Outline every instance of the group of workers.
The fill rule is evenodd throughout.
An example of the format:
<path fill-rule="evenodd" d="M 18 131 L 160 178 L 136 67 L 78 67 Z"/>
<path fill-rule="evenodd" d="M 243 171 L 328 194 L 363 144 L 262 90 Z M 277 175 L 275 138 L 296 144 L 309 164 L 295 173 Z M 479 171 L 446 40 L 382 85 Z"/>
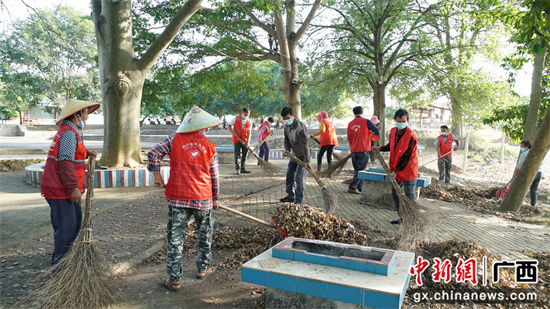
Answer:
<path fill-rule="evenodd" d="M 197 279 L 203 279 L 218 271 L 211 264 L 211 249 L 213 225 L 212 210 L 219 207 L 219 177 L 218 158 L 214 144 L 205 136 L 209 129 L 220 124 L 220 120 L 198 107 L 193 107 L 175 132 L 167 137 L 148 152 L 148 170 L 153 173 L 154 186 L 164 190 L 169 210 L 166 233 L 168 243 L 167 256 L 167 272 L 169 277 L 159 282 L 160 286 L 174 292 L 181 290 L 183 243 L 188 221 L 193 217 L 197 225 L 198 239 Z M 82 134 L 88 115 L 98 108 L 99 104 L 69 99 L 64 107 L 57 123 L 59 129 L 51 144 L 41 183 L 41 191 L 51 208 L 51 220 L 54 231 L 54 250 L 52 256 L 52 264 L 56 263 L 68 252 L 80 229 L 82 218 L 81 202 L 84 191 L 85 165 L 86 157 L 98 155 L 84 146 Z M 383 146 L 376 146 L 380 133 L 378 117 L 374 116 L 370 120 L 363 117 L 363 108 L 359 106 L 353 108 L 354 119 L 348 123 L 347 134 L 354 171 L 354 175 L 348 187 L 348 193 L 361 194 L 362 182 L 357 175 L 359 171 L 365 170 L 374 149 L 390 153 L 389 166 L 391 174 L 411 200 L 417 202 L 415 191 L 418 172 L 417 137 L 409 125 L 409 115 L 406 109 L 398 109 L 394 114 L 395 126 L 390 129 L 389 142 Z M 316 116 L 321 128 L 313 136 L 308 136 L 306 124 L 296 118 L 291 107 L 284 107 L 281 112 L 284 125 L 284 156 L 288 157 L 291 151 L 305 165 L 301 166 L 294 159 L 289 159 L 286 175 L 286 196 L 279 201 L 302 204 L 307 171 L 312 169 L 310 162 L 312 152 L 307 139 L 320 135 L 320 149 L 317 161 L 317 170 L 321 170 L 322 158 L 326 152 L 328 165 L 332 164 L 332 153 L 338 142 L 335 129 L 325 111 Z M 250 141 L 251 131 L 250 110 L 245 107 L 241 113 L 229 122 L 228 129 L 232 134 L 235 153 L 235 167 L 238 174 L 251 172 L 246 169 L 246 157 Z M 458 141 L 444 125 L 436 141 L 439 161 L 440 182 L 450 183 L 451 154 Z M 267 161 L 269 157 L 268 137 L 274 133 L 270 129 L 274 119 L 270 116 L 259 128 L 257 140 L 261 144 L 259 156 Z M 161 162 L 166 155 L 170 156 L 170 178 L 166 185 L 160 173 Z M 515 175 L 524 162 L 531 145 L 528 141 L 523 141 Z M 531 187 L 531 204 L 536 205 L 536 194 L 541 175 L 540 168 Z M 399 215 L 399 201 L 396 191 L 392 187 L 392 195 Z M 396 224 L 402 223 L 402 215 L 391 223 Z"/>

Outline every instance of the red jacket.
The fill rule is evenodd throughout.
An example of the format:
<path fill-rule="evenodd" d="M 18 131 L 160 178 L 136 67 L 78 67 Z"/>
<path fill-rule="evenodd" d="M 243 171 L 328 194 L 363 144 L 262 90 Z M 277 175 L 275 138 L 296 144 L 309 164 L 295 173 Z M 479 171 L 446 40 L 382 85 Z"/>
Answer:
<path fill-rule="evenodd" d="M 260 142 L 264 140 L 264 138 L 266 143 L 268 140 L 268 138 L 267 138 L 270 133 L 270 123 L 269 125 L 268 121 L 265 121 L 260 125 L 259 130 L 261 130 L 262 126 L 265 126 L 266 128 L 261 137 L 261 141 Z"/>
<path fill-rule="evenodd" d="M 175 135 L 170 154 L 170 176 L 166 187 L 165 194 L 169 199 L 184 200 L 208 200 L 212 199 L 212 184 L 210 172 L 210 164 L 212 159 L 216 152 L 215 145 L 211 142 L 200 132 L 190 132 L 188 133 L 178 133 Z"/>
<path fill-rule="evenodd" d="M 242 123 L 242 117 L 243 116 L 239 115 L 236 118 L 235 125 L 234 123 L 233 129 L 234 133 L 238 136 L 246 143 L 248 142 L 248 133 L 250 129 L 251 125 L 251 121 L 247 118 L 244 125 L 244 127 Z M 239 139 L 237 137 L 233 136 L 232 137 L 232 142 L 235 143 L 240 143 Z"/>
<path fill-rule="evenodd" d="M 452 134 L 449 133 L 447 136 L 447 142 L 444 142 L 444 138 L 441 134 L 438 138 L 439 139 L 440 153 L 441 157 L 450 157 L 452 156 L 453 144 L 454 142 Z M 449 152 L 451 152 L 447 155 L 444 155 Z"/>
<path fill-rule="evenodd" d="M 369 152 L 371 149 L 370 136 L 371 132 L 368 128 L 367 119 L 361 117 L 357 117 L 348 124 L 348 139 L 350 148 L 350 152 Z"/>
<path fill-rule="evenodd" d="M 61 137 L 66 131 L 71 130 L 76 133 L 78 143 L 75 155 L 75 161 L 73 162 L 77 180 L 78 186 L 81 192 L 84 193 L 85 189 L 84 179 L 86 174 L 85 169 L 85 162 L 87 155 L 87 151 L 79 134 L 72 128 L 68 125 L 62 124 L 54 137 L 49 149 L 48 156 L 41 181 L 41 195 L 46 198 L 59 199 L 64 199 L 71 198 L 71 193 L 63 184 L 60 178 L 59 171 L 60 171 L 58 154 L 59 150 L 59 141 Z"/>
<path fill-rule="evenodd" d="M 325 129 L 324 133 L 320 135 L 320 146 L 333 145 L 337 146 L 338 144 L 336 133 L 334 126 L 330 121 L 326 120 L 324 120 Z"/>
<path fill-rule="evenodd" d="M 396 146 L 395 144 L 397 129 L 396 127 L 391 129 L 390 138 L 390 159 L 389 163 L 390 171 L 394 171 L 398 164 L 400 159 L 407 150 L 409 146 L 411 139 L 418 140 L 411 128 L 407 126 L 405 133 L 400 139 Z M 396 180 L 403 182 L 409 181 L 418 178 L 418 165 L 417 146 L 415 145 L 407 166 L 401 171 L 396 174 Z"/>

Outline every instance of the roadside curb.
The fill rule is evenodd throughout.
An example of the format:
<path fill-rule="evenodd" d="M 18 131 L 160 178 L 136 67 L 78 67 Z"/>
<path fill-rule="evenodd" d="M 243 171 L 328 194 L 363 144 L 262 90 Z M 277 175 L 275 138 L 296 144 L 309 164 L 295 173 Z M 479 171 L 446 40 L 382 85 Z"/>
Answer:
<path fill-rule="evenodd" d="M 132 257 L 127 260 L 117 263 L 112 266 L 112 271 L 114 275 L 119 275 L 123 272 L 128 270 L 136 266 L 152 255 L 158 251 L 162 249 L 167 240 L 164 239 L 154 244 L 150 247 L 136 254 Z"/>

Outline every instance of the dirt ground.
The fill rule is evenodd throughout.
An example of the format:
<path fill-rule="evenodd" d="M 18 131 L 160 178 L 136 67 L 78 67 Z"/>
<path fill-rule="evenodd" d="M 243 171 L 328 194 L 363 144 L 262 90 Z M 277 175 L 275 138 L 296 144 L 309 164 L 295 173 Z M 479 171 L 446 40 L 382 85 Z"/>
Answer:
<path fill-rule="evenodd" d="M 191 250 L 183 257 L 184 273 L 181 292 L 172 293 L 155 284 L 166 276 L 164 261 L 150 259 L 118 274 L 116 278 L 115 287 L 120 293 L 121 301 L 117 308 L 263 308 L 265 291 L 263 287 L 240 282 L 240 269 L 224 269 L 204 280 L 196 279 L 195 253 Z M 166 204 L 161 191 L 144 193 L 142 196 L 117 199 L 112 206 L 94 216 L 94 237 L 111 263 L 116 264 L 156 244 L 161 244 L 165 237 L 164 231 L 167 219 Z M 0 308 L 13 308 L 28 307 L 28 301 L 18 301 L 33 289 L 32 283 L 36 275 L 44 271 L 49 265 L 52 243 L 51 233 L 5 247 L 0 254 Z M 504 165 L 494 162 L 470 162 L 467 173 L 454 172 L 453 176 L 455 185 L 487 187 L 505 184 L 513 173 L 514 159 L 508 159 Z M 275 178 L 260 178 L 255 174 L 237 176 L 226 174 L 222 176 L 222 203 L 228 205 L 261 191 L 265 192 L 284 181 L 282 176 Z M 550 164 L 545 164 L 540 191 L 544 196 L 550 192 Z M 213 265 L 236 253 L 235 249 L 226 249 L 213 252 Z M 419 161 L 420 166 L 436 157 L 433 150 L 426 150 L 421 153 Z M 420 169 L 434 177 L 437 170 L 437 163 L 433 162 Z M 455 165 L 462 166 L 462 151 L 455 153 Z M 217 210 L 215 216 L 224 216 L 224 211 Z M 218 224 L 215 228 L 224 228 Z"/>

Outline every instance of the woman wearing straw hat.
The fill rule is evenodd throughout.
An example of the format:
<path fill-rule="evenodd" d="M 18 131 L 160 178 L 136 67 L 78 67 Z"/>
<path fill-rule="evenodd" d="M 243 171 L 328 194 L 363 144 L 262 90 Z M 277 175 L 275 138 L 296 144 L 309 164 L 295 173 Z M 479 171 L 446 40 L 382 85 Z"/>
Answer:
<path fill-rule="evenodd" d="M 183 244 L 189 219 L 193 216 L 198 229 L 198 258 L 196 263 L 198 268 L 197 279 L 203 279 L 216 272 L 216 268 L 210 266 L 211 258 L 211 247 L 213 226 L 212 209 L 218 208 L 219 190 L 219 181 L 218 158 L 214 144 L 208 140 L 204 134 L 212 127 L 217 126 L 223 122 L 196 106 L 187 114 L 174 134 L 170 135 L 148 152 L 148 170 L 152 172 L 155 188 L 166 188 L 165 195 L 169 205 L 169 218 L 167 226 L 167 272 L 170 276 L 157 284 L 173 292 L 181 290 Z M 166 186 L 160 172 L 160 166 L 163 158 L 166 154 L 170 154 L 170 177 Z"/>
<path fill-rule="evenodd" d="M 320 136 L 320 149 L 317 158 L 317 171 L 321 170 L 322 163 L 322 159 L 325 152 L 327 153 L 327 161 L 329 168 L 333 160 L 332 159 L 333 149 L 338 145 L 336 133 L 334 126 L 328 119 L 329 119 L 328 113 L 325 111 L 323 111 L 314 117 L 319 121 L 320 125 L 320 129 L 312 136 Z"/>
<path fill-rule="evenodd" d="M 56 124 L 59 128 L 50 146 L 46 163 L 41 181 L 41 193 L 46 199 L 51 208 L 51 220 L 54 231 L 54 251 L 52 255 L 52 264 L 57 263 L 68 251 L 79 233 L 82 220 L 81 200 L 85 189 L 84 181 L 85 175 L 85 160 L 90 155 L 98 155 L 95 151 L 87 150 L 83 143 L 82 132 L 89 114 L 95 111 L 101 105 L 94 103 L 69 99 L 63 108 L 62 113 Z"/>

